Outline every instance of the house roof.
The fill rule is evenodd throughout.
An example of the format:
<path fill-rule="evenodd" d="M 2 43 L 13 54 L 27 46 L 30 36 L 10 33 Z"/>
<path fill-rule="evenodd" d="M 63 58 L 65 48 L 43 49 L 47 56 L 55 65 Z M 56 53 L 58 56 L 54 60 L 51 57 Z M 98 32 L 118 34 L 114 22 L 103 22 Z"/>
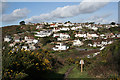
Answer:
<path fill-rule="evenodd" d="M 54 24 L 49 24 L 52 25 L 56 25 Z"/>

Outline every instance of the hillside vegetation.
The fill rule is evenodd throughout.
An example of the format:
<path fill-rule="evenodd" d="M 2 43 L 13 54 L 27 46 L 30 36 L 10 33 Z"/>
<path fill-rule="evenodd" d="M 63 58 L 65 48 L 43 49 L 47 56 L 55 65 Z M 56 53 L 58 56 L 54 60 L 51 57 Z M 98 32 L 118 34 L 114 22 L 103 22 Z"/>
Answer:
<path fill-rule="evenodd" d="M 100 54 L 99 56 L 98 54 L 98 56 L 91 59 L 92 60 L 87 60 L 90 65 L 87 67 L 91 67 L 89 69 L 89 74 L 93 76 L 100 77 L 108 77 L 119 76 L 120 74 L 120 40 L 117 41 L 112 44 L 107 46 Z"/>

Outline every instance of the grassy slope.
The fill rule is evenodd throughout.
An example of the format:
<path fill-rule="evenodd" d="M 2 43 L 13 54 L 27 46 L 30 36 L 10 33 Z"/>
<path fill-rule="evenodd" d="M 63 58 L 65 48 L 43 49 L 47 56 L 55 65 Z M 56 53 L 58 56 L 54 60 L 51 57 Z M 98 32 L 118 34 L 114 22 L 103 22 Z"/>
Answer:
<path fill-rule="evenodd" d="M 69 73 L 68 78 L 88 78 L 89 77 L 87 71 L 83 71 L 82 74 L 79 68 L 78 70 L 78 67 L 74 67 L 70 74 Z"/>
<path fill-rule="evenodd" d="M 97 56 L 96 59 L 93 60 L 93 59 L 90 61 L 94 62 L 88 66 L 89 68 L 89 74 L 91 75 L 103 77 L 111 77 L 115 75 L 119 75 L 120 73 L 120 68 L 119 70 L 120 64 L 119 66 L 120 60 L 120 41 L 117 41 L 112 44 L 107 46 L 100 54 L 100 55 Z"/>

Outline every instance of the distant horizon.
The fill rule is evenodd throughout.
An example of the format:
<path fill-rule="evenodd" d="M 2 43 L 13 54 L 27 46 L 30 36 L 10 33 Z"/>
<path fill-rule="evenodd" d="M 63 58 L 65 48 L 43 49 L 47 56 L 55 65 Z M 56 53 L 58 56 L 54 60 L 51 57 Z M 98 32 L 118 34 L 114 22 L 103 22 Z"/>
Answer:
<path fill-rule="evenodd" d="M 19 22 L 22 21 L 34 23 L 43 22 L 62 22 L 71 21 L 73 23 L 80 23 L 93 22 L 103 24 L 110 24 L 112 22 L 118 23 L 118 2 L 112 2 L 106 3 L 100 2 L 95 3 L 96 5 L 93 6 L 94 3 L 89 2 L 80 2 L 82 3 L 76 2 L 6 2 L 8 3 L 4 2 L 4 4 L 8 6 L 5 7 L 5 10 L 3 6 L 3 10 L 4 10 L 2 15 L 3 19 L 2 20 L 2 26 L 17 25 L 19 25 Z M 88 6 L 84 6 L 85 3 Z"/>
<path fill-rule="evenodd" d="M 13 26 L 19 26 L 21 24 L 14 24 L 10 25 L 3 26 L 1 27 Z M 47 23 L 66 23 L 64 22 L 44 22 Z M 98 23 L 94 23 L 94 24 L 107 25 L 111 24 L 112 23 L 104 24 Z M 92 23 L 90 22 L 82 22 L 85 23 Z M 81 22 L 76 22 L 79 23 L 81 24 Z M 115 22 L 115 23 L 119 25 L 119 24 Z M 25 23 L 25 25 L 27 24 L 29 23 Z M 38 23 L 34 23 L 32 24 L 36 24 Z M 72 23 L 71 20 L 70 22 Z M 42 23 L 41 21 L 40 23 Z M 66 22 L 67 22 L 67 21 L 66 20 Z M 31 21 L 31 23 L 32 23 L 32 22 Z"/>

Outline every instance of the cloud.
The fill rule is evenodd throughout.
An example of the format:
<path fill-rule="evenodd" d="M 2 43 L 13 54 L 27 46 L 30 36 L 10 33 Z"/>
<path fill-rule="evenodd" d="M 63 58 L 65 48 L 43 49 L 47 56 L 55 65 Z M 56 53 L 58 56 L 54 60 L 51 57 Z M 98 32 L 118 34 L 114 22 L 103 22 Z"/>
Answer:
<path fill-rule="evenodd" d="M 87 22 L 91 21 L 89 22 L 101 23 L 105 24 L 106 23 L 110 23 L 110 21 L 106 19 L 112 15 L 112 13 L 107 13 L 109 14 L 105 14 L 100 16 L 96 15 L 88 18 L 87 20 L 89 21 Z"/>
<path fill-rule="evenodd" d="M 2 17 L 2 21 L 5 22 L 13 22 L 21 19 L 26 17 L 30 11 L 26 8 L 22 8 L 24 9 L 18 9 L 14 10 L 11 14 L 3 14 Z"/>
<path fill-rule="evenodd" d="M 65 18 L 72 17 L 82 14 L 92 13 L 105 6 L 110 0 L 106 0 L 106 2 L 101 2 L 101 0 L 97 0 L 97 3 L 96 0 L 84 0 L 78 5 L 68 6 L 60 7 L 56 8 L 56 9 L 49 13 L 43 14 L 38 15 L 40 16 L 33 16 L 30 18 L 24 20 L 27 22 L 36 22 L 47 21 L 54 20 L 60 18 Z M 91 1 L 93 2 L 90 2 Z"/>

